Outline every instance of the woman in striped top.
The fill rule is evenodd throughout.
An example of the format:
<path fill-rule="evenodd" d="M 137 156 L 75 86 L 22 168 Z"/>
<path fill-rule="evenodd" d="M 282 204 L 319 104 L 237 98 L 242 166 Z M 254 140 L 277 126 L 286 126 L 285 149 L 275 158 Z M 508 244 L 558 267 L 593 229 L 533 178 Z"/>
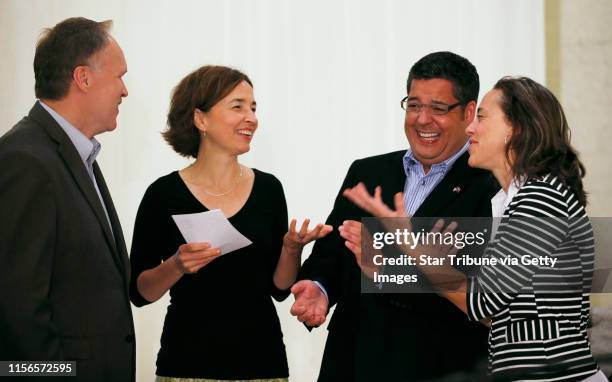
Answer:
<path fill-rule="evenodd" d="M 435 285 L 436 278 L 443 274 L 446 282 L 450 272 L 460 281 L 451 288 L 438 291 L 467 314 L 470 319 L 490 323 L 489 350 L 489 369 L 495 380 L 560 381 L 607 381 L 591 354 L 587 332 L 590 306 L 589 298 L 594 262 L 594 243 L 592 229 L 585 210 L 586 196 L 582 184 L 584 169 L 570 143 L 570 131 L 561 106 L 553 94 L 543 86 L 528 78 L 504 77 L 483 98 L 475 120 L 466 130 L 471 140 L 469 165 L 490 170 L 503 188 L 491 201 L 493 215 L 502 218 L 498 227 L 493 229 L 492 238 L 483 257 L 496 258 L 498 265 L 483 265 L 475 276 L 466 276 L 448 265 L 443 273 L 439 266 L 420 269 Z M 345 196 L 376 216 L 405 216 L 402 196 L 396 196 L 396 211 L 391 210 L 384 205 L 377 194 L 372 198 L 362 185 L 345 192 Z M 438 256 L 447 256 L 450 248 L 445 248 Z M 343 231 L 356 229 L 347 225 Z"/>

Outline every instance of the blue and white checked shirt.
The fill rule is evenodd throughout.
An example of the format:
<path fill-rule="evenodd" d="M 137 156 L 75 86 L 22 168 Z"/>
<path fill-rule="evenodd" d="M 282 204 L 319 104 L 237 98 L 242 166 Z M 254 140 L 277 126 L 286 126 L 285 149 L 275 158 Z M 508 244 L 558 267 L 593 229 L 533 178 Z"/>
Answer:
<path fill-rule="evenodd" d="M 404 204 L 408 215 L 413 216 L 423 202 L 431 192 L 440 182 L 448 172 L 456 160 L 467 151 L 469 144 L 469 139 L 460 150 L 446 160 L 432 165 L 429 172 L 425 174 L 422 164 L 415 158 L 412 150 L 409 148 L 403 158 L 403 164 L 405 172 L 407 176 L 404 188 Z"/>

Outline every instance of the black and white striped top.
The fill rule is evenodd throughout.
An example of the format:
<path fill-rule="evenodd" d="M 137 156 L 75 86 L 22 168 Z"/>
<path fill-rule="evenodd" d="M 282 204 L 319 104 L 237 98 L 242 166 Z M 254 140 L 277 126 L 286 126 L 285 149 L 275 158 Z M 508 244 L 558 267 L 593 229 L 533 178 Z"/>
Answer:
<path fill-rule="evenodd" d="M 489 369 L 495 379 L 537 381 L 580 381 L 597 372 L 598 367 L 591 353 L 587 332 L 590 306 L 589 298 L 594 262 L 594 243 L 592 227 L 584 209 L 572 191 L 555 177 L 549 175 L 539 179 L 530 179 L 521 187 L 504 213 L 496 235 L 487 248 L 484 257 L 513 260 L 519 264 L 486 265 L 481 268 L 476 277 L 469 277 L 467 300 L 468 316 L 472 320 L 491 318 L 492 324 L 489 336 Z M 525 265 L 522 260 L 534 260 L 546 256 L 557 259 L 556 265 Z"/>

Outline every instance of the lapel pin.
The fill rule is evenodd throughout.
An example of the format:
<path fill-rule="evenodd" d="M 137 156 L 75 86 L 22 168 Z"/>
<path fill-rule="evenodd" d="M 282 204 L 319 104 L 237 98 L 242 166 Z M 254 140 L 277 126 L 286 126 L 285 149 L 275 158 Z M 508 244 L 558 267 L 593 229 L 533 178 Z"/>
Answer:
<path fill-rule="evenodd" d="M 462 189 L 461 188 L 460 186 L 454 186 L 452 190 L 455 193 L 460 193 Z"/>

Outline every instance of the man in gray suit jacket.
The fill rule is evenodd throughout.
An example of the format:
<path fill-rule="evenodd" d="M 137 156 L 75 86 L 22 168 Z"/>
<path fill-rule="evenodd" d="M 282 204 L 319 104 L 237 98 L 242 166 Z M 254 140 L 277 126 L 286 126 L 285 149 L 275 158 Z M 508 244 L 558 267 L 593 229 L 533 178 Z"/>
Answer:
<path fill-rule="evenodd" d="M 127 69 L 122 50 L 109 33 L 111 22 L 96 22 L 82 18 L 70 18 L 45 31 L 37 44 L 34 62 L 36 102 L 28 114 L 0 139 L 0 361 L 76 361 L 76 377 L 70 381 L 133 381 L 135 377 L 135 347 L 133 322 L 128 295 L 129 263 L 120 224 L 107 187 L 95 159 L 101 146 L 93 136 L 115 129 L 119 105 L 128 92 L 122 78 Z M 11 367 L 14 374 L 21 374 L 21 367 Z M 43 369 L 39 366 L 29 370 Z"/>

